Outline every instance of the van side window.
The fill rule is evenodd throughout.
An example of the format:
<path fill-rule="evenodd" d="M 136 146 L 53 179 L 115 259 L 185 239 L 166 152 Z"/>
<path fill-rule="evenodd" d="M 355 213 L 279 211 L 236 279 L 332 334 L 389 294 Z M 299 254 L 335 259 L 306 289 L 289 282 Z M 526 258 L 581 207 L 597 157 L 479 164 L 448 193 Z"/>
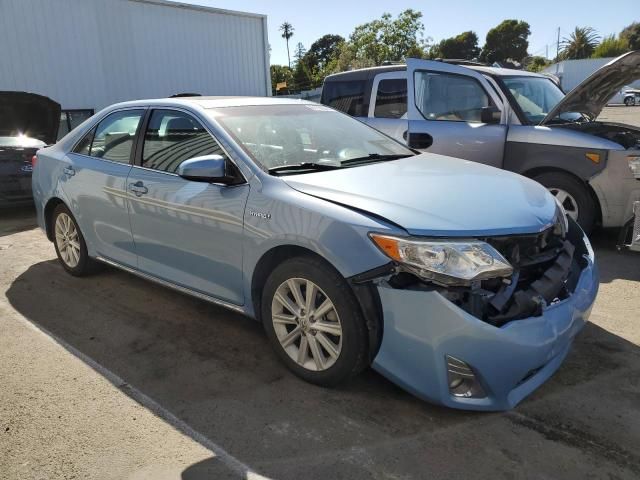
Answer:
<path fill-rule="evenodd" d="M 322 103 L 352 116 L 368 116 L 365 110 L 364 101 L 365 81 L 333 81 L 324 83 L 322 97 Z"/>
<path fill-rule="evenodd" d="M 481 108 L 491 105 L 490 98 L 476 79 L 468 76 L 436 72 L 416 71 L 414 77 L 416 105 L 426 120 L 473 122 L 481 123 Z"/>
<path fill-rule="evenodd" d="M 400 118 L 407 113 L 407 83 L 406 79 L 382 79 L 378 84 L 375 103 L 374 116 L 381 118 Z"/>
<path fill-rule="evenodd" d="M 197 120 L 187 113 L 175 110 L 153 110 L 144 138 L 142 161 L 142 166 L 148 168 L 176 174 L 181 163 L 189 159 L 201 156 L 216 154 L 227 157 L 219 144 Z"/>

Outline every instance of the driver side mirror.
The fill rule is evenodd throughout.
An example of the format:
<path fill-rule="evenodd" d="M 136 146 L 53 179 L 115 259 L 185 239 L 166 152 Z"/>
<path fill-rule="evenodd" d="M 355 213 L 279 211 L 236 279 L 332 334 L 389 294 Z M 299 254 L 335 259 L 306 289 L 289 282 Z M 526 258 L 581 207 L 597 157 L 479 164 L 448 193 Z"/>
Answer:
<path fill-rule="evenodd" d="M 489 106 L 485 107 L 482 107 L 481 112 L 481 122 L 487 124 L 495 124 L 500 123 L 501 117 L 501 111 L 495 106 Z"/>
<path fill-rule="evenodd" d="M 192 158 L 181 163 L 178 169 L 178 175 L 188 180 L 213 183 L 222 183 L 227 184 L 232 182 L 234 178 L 227 175 L 227 163 L 224 157 L 220 155 L 206 155 Z"/>

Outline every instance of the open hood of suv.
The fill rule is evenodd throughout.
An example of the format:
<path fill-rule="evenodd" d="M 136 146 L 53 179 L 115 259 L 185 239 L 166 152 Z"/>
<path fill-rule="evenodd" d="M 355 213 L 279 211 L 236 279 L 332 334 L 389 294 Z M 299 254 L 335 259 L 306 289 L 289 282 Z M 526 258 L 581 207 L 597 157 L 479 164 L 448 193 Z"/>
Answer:
<path fill-rule="evenodd" d="M 61 108 L 59 104 L 47 97 L 32 93 L 9 91 L 0 91 L 0 137 L 12 137 L 22 135 L 40 140 L 48 144 L 52 144 L 56 142 L 57 135 L 60 119 Z"/>
<path fill-rule="evenodd" d="M 619 89 L 640 77 L 640 50 L 624 54 L 601 67 L 572 90 L 552 109 L 540 124 L 542 125 L 552 123 L 560 114 L 571 112 L 583 113 L 590 121 L 595 120 L 609 100 Z"/>
<path fill-rule="evenodd" d="M 383 218 L 403 228 L 412 235 L 465 237 L 537 233 L 552 225 L 556 214 L 556 203 L 552 195 L 540 184 L 522 176 L 474 162 L 430 153 L 424 153 L 408 158 L 356 167 L 305 174 L 282 176 L 282 180 L 298 191 Z"/>

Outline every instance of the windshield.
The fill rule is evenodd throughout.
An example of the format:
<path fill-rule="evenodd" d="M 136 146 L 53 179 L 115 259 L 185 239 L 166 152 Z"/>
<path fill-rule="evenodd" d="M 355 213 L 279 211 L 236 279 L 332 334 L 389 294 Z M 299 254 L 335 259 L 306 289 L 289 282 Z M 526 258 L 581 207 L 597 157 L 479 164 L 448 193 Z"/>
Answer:
<path fill-rule="evenodd" d="M 564 93 L 551 79 L 539 77 L 534 77 L 515 76 L 511 77 L 502 77 L 502 80 L 517 102 L 523 112 L 529 121 L 534 124 L 540 123 L 547 115 L 564 97 Z M 581 115 L 578 113 L 562 113 L 561 118 L 568 121 L 575 121 L 580 119 Z"/>
<path fill-rule="evenodd" d="M 211 113 L 222 126 L 258 164 L 268 170 L 272 170 L 289 165 L 308 164 L 337 168 L 346 167 L 349 160 L 379 157 L 378 161 L 387 156 L 410 156 L 414 153 L 403 145 L 356 120 L 325 106 L 305 104 L 295 105 L 281 105 L 249 106 L 217 108 Z"/>

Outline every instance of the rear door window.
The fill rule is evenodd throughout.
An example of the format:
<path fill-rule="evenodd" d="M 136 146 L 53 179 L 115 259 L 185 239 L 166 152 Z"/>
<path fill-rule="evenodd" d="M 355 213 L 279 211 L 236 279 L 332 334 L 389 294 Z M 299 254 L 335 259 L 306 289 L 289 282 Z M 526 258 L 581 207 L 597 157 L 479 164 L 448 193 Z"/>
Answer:
<path fill-rule="evenodd" d="M 120 163 L 129 163 L 131 157 L 135 136 L 142 117 L 145 110 L 126 110 L 113 113 L 109 115 L 98 124 L 94 134 L 90 149 L 90 156 L 104 159 Z"/>
<path fill-rule="evenodd" d="M 381 118 L 401 118 L 407 113 L 407 83 L 406 79 L 384 79 L 379 81 L 376 94 L 374 116 Z"/>
<path fill-rule="evenodd" d="M 331 81 L 325 83 L 323 87 L 322 99 L 322 103 L 336 109 L 353 116 L 366 116 L 365 105 L 364 101 L 366 81 Z"/>

